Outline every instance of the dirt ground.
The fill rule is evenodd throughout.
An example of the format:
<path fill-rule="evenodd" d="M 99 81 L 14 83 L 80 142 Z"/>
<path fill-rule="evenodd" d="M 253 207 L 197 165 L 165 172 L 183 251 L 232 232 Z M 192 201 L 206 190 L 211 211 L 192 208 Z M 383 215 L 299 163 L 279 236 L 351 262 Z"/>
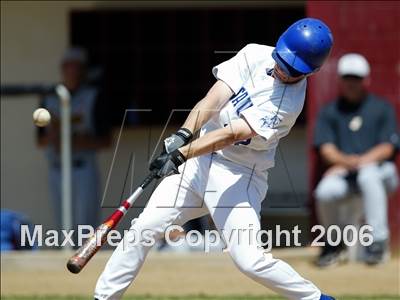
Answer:
<path fill-rule="evenodd" d="M 127 295 L 195 295 L 199 294 L 212 295 L 273 295 L 272 292 L 247 278 L 236 269 L 227 253 L 215 254 L 193 253 L 185 254 L 152 252 L 151 253 L 134 285 L 129 288 Z M 97 278 L 111 252 L 105 251 L 98 253 L 95 257 L 79 275 L 70 274 L 65 267 L 65 262 L 72 253 L 61 251 L 39 251 L 32 253 L 17 253 L 1 254 L 1 295 L 91 295 Z M 316 251 L 312 249 L 287 249 L 272 251 L 275 256 L 288 262 L 304 276 L 317 284 L 323 291 L 337 295 L 387 295 L 400 296 L 400 263 L 399 258 L 393 258 L 385 264 L 375 267 L 369 267 L 359 263 L 346 264 L 323 270 L 315 268 L 311 263 Z"/>

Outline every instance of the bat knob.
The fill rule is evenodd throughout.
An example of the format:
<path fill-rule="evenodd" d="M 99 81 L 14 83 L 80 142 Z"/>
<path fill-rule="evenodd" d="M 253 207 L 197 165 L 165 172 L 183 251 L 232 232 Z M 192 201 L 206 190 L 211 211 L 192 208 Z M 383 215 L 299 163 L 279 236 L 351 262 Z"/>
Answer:
<path fill-rule="evenodd" d="M 75 258 L 71 258 L 67 263 L 67 269 L 72 273 L 77 274 L 81 271 L 83 267 Z"/>

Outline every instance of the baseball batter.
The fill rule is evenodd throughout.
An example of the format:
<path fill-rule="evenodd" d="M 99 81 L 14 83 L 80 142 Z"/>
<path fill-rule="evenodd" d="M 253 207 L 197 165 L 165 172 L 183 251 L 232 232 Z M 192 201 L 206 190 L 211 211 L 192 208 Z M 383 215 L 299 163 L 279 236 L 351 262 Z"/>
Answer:
<path fill-rule="evenodd" d="M 262 285 L 290 299 L 314 300 L 334 298 L 325 295 L 312 283 L 302 277 L 286 263 L 274 257 L 258 245 L 255 233 L 260 230 L 260 215 L 261 203 L 267 192 L 268 169 L 274 166 L 274 158 L 279 139 L 287 135 L 294 124 L 303 107 L 308 76 L 318 71 L 329 55 L 333 42 L 332 34 L 326 24 L 316 19 L 308 18 L 297 21 L 279 37 L 276 48 L 257 44 L 248 44 L 232 58 L 213 68 L 213 74 L 217 80 L 203 99 L 194 107 L 181 129 L 164 141 L 164 151 L 151 164 L 150 168 L 160 178 L 165 177 L 154 192 L 142 214 L 132 221 L 131 228 L 112 255 L 96 285 L 95 300 L 119 299 L 137 275 L 152 246 L 135 241 L 139 233 L 146 232 L 145 236 L 139 234 L 140 239 L 160 239 L 170 225 L 182 225 L 191 219 L 210 214 L 216 226 L 226 239 L 230 238 L 228 251 L 239 270 Z M 201 129 L 199 139 L 191 141 L 194 132 Z M 241 238 L 231 238 L 237 236 L 240 231 Z"/>

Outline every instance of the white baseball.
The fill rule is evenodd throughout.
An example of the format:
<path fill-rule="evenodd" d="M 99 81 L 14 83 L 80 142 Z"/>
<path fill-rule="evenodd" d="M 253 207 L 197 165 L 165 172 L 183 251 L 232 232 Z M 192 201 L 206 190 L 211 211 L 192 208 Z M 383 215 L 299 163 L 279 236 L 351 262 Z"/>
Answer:
<path fill-rule="evenodd" d="M 51 120 L 51 116 L 48 110 L 47 110 L 43 108 L 37 108 L 33 113 L 33 120 L 35 125 L 40 127 L 44 127 L 48 125 L 49 124 Z"/>

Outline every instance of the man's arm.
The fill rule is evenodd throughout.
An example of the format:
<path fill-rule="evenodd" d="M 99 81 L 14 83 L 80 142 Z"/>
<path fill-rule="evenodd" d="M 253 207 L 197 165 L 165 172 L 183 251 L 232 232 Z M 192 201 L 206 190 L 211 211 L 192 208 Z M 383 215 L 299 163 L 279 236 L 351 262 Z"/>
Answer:
<path fill-rule="evenodd" d="M 165 145 L 170 148 L 170 151 L 165 151 L 150 164 L 150 169 L 159 178 L 178 172 L 178 167 L 186 160 L 193 157 L 219 150 L 238 141 L 247 139 L 257 135 L 250 126 L 244 119 L 234 120 L 229 126 L 208 133 L 189 144 L 181 138 L 181 142 L 177 142 L 175 137 Z M 190 113 L 181 130 L 186 130 L 194 132 L 201 128 L 204 124 L 222 108 L 233 94 L 232 90 L 225 82 L 218 80 L 209 91 L 205 97 L 200 101 L 196 105 Z M 169 147 L 172 144 L 176 145 L 180 143 L 179 147 Z"/>
<path fill-rule="evenodd" d="M 393 156 L 395 149 L 394 145 L 390 143 L 382 143 L 375 146 L 360 157 L 360 165 L 376 162 L 380 162 L 389 159 Z"/>
<path fill-rule="evenodd" d="M 396 146 L 398 138 L 396 130 L 397 126 L 395 112 L 394 108 L 386 102 L 382 102 L 382 112 L 379 125 L 379 139 L 377 144 L 365 153 L 361 155 L 360 160 L 360 164 L 366 164 L 374 162 L 379 162 L 390 159 L 394 154 L 396 150 Z"/>
<path fill-rule="evenodd" d="M 248 44 L 243 48 L 234 56 L 228 60 L 221 63 L 214 67 L 212 71 L 217 81 L 207 94 L 192 110 L 183 126 L 183 127 L 188 129 L 193 133 L 199 129 L 216 113 L 220 110 L 233 94 L 237 93 L 243 85 L 249 78 L 251 73 L 257 65 L 251 57 L 257 57 L 261 47 L 263 50 L 265 46 L 262 46 L 254 44 Z"/>
<path fill-rule="evenodd" d="M 57 117 L 53 116 L 52 115 L 52 120 L 50 124 L 45 128 L 46 127 L 39 127 L 37 130 L 37 143 L 38 147 L 43 148 L 49 145 L 53 145 L 55 148 L 59 148 L 60 144 L 60 121 Z"/>
<path fill-rule="evenodd" d="M 319 151 L 322 158 L 325 162 L 331 166 L 340 167 L 351 170 L 357 168 L 359 163 L 359 156 L 357 155 L 348 155 L 339 150 L 334 144 L 330 143 L 326 143 L 321 145 Z"/>
<path fill-rule="evenodd" d="M 212 131 L 208 133 L 189 144 L 178 149 L 183 155 L 187 159 L 210 153 L 214 151 L 220 150 L 239 141 L 246 140 L 253 137 L 257 135 L 257 134 L 244 119 L 238 119 L 232 121 L 229 126 Z"/>
<path fill-rule="evenodd" d="M 91 118 L 92 122 L 93 132 L 89 134 L 77 134 L 73 135 L 72 140 L 74 150 L 97 150 L 103 148 L 107 148 L 111 146 L 112 142 L 112 124 L 109 112 L 112 108 L 110 106 L 109 100 L 103 90 L 99 90 L 95 100 L 94 106 L 92 107 L 91 114 Z"/>
<path fill-rule="evenodd" d="M 170 153 L 164 152 L 153 161 L 150 166 L 150 170 L 155 173 L 156 177 L 159 178 L 170 175 L 174 173 L 178 173 L 178 167 L 188 159 L 222 149 L 236 142 L 250 138 L 257 135 L 257 134 L 244 119 L 239 119 L 231 122 L 230 126 L 215 130 L 199 138 L 190 144 L 183 146 L 176 150 Z"/>
<path fill-rule="evenodd" d="M 395 150 L 393 144 L 387 143 L 382 143 L 377 145 L 365 153 L 361 155 L 349 155 L 342 152 L 333 144 L 328 143 L 324 144 L 320 147 L 320 153 L 323 159 L 330 165 L 337 167 L 343 167 L 350 170 L 356 169 L 362 165 L 375 162 L 380 162 L 389 159 L 393 154 Z"/>
<path fill-rule="evenodd" d="M 220 110 L 233 94 L 232 90 L 231 90 L 227 84 L 220 80 L 218 80 L 211 88 L 203 99 L 198 102 L 189 114 L 185 122 L 182 127 L 187 129 L 194 133 L 199 129 L 214 115 Z"/>

